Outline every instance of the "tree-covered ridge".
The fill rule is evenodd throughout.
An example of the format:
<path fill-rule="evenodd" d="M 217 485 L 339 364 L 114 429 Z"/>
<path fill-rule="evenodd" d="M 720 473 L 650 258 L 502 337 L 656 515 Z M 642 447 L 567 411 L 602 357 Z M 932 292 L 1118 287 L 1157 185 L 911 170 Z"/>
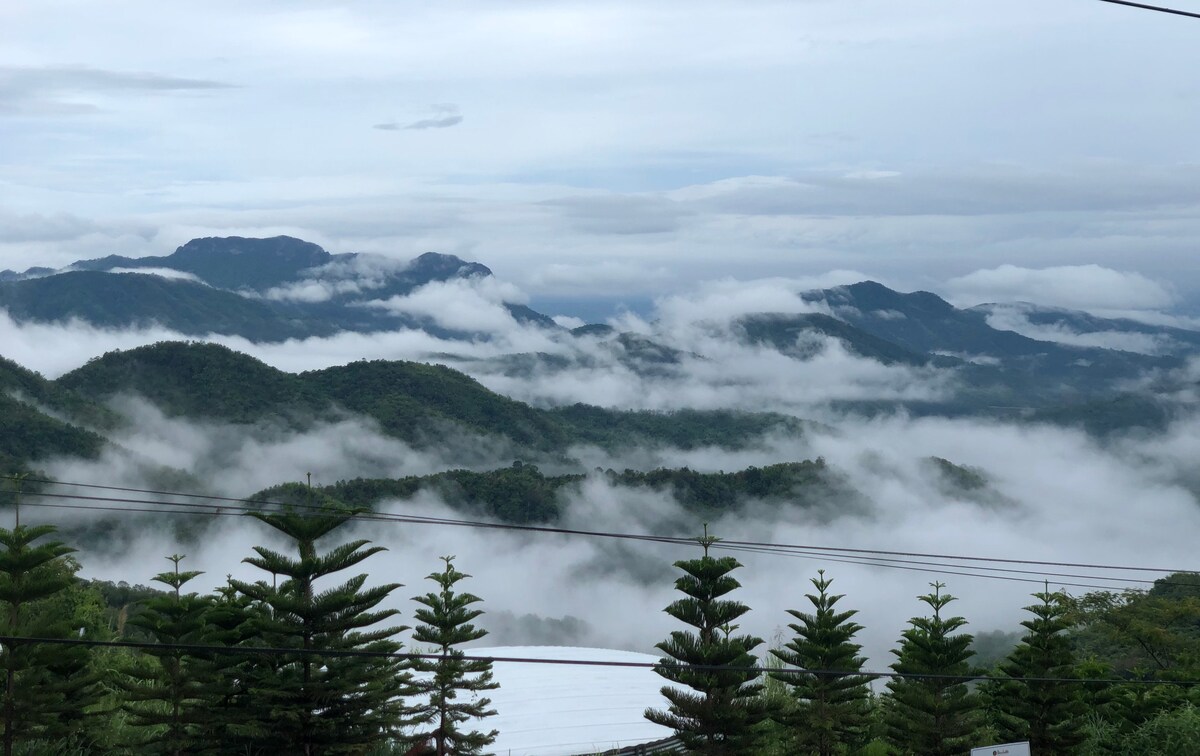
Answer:
<path fill-rule="evenodd" d="M 157 326 L 191 336 L 202 336 L 213 333 L 233 333 L 257 341 L 273 341 L 333 334 L 338 328 L 292 307 L 249 298 L 192 281 L 133 273 L 112 273 L 89 271 L 72 271 L 23 281 L 0 282 L 0 304 L 16 321 L 55 322 L 75 319 L 103 328 L 145 328 Z"/>
<path fill-rule="evenodd" d="M 683 449 L 710 447 L 739 448 L 768 433 L 799 435 L 809 429 L 811 424 L 791 416 L 769 412 L 746 412 L 730 410 L 619 411 L 578 403 L 548 411 L 571 429 L 578 443 L 590 443 L 610 450 L 639 443 L 646 445 L 662 444 Z"/>
<path fill-rule="evenodd" d="M 60 420 L 10 396 L 0 393 L 0 470 L 5 474 L 27 470 L 35 460 L 55 456 L 69 456 L 92 458 L 98 456 L 105 443 L 103 438 L 96 433 Z"/>
<path fill-rule="evenodd" d="M 105 407 L 59 384 L 0 355 L 0 394 L 5 394 L 61 417 L 68 422 L 85 427 L 101 429 L 111 427 L 117 420 L 116 416 Z"/>
<path fill-rule="evenodd" d="M 1200 332 L 1023 305 L 1005 305 L 1035 326 L 1102 338 L 1104 334 L 1132 335 L 1157 346 L 1141 350 L 1082 346 L 1030 337 L 1004 328 L 991 316 L 997 305 L 960 310 L 931 292 L 898 292 L 871 281 L 800 294 L 819 312 L 752 313 L 735 321 L 728 336 L 744 344 L 774 349 L 796 361 L 812 359 L 834 338 L 852 355 L 897 367 L 926 371 L 953 385 L 943 401 L 896 399 L 850 402 L 842 406 L 859 413 L 904 411 L 921 415 L 1011 417 L 1040 411 L 1035 420 L 1083 426 L 1090 432 L 1160 427 L 1165 416 L 1196 408 L 1174 377 L 1172 387 L 1140 389 L 1132 403 L 1119 399 L 1131 383 L 1150 374 L 1179 375 L 1200 349 Z M 487 334 L 448 328 L 430 316 L 409 314 L 379 304 L 433 282 L 473 280 L 492 275 L 485 265 L 429 252 L 407 263 L 369 254 L 332 254 L 309 242 L 284 236 L 266 239 L 210 238 L 192 240 L 170 255 L 134 259 L 118 256 L 81 261 L 62 271 L 40 269 L 0 275 L 0 304 L 16 321 L 64 322 L 74 318 L 102 327 L 164 327 L 197 339 L 213 334 L 238 335 L 258 343 L 330 336 L 337 333 L 419 330 L 451 342 L 487 338 Z M 569 332 L 526 305 L 504 304 L 513 319 L 555 337 L 563 348 L 552 352 L 499 355 L 486 362 L 511 376 L 549 375 L 578 366 L 617 365 L 644 377 L 665 375 L 706 357 L 664 333 L 616 333 L 610 326 L 588 325 Z M 189 275 L 189 280 L 115 271 L 164 268 Z"/>
<path fill-rule="evenodd" d="M 138 395 L 145 398 L 170 415 L 235 422 L 253 422 L 269 418 L 308 415 L 327 409 L 327 400 L 311 391 L 294 375 L 275 369 L 258 360 L 220 345 L 198 342 L 161 342 L 125 351 L 112 351 L 59 378 L 57 384 L 99 401 L 120 394 Z"/>
<path fill-rule="evenodd" d="M 405 361 L 368 360 L 293 375 L 223 346 L 198 342 L 162 342 L 129 350 L 109 352 L 52 382 L 56 389 L 96 402 L 121 394 L 140 395 L 171 416 L 238 423 L 285 422 L 299 425 L 352 413 L 372 419 L 383 432 L 416 445 L 440 441 L 449 431 L 503 439 L 516 450 L 558 454 L 575 444 L 592 444 L 608 448 L 667 444 L 689 449 L 704 446 L 741 447 L 770 432 L 799 433 L 806 427 L 801 421 L 779 414 L 688 410 L 676 412 L 620 411 L 582 405 L 548 410 L 534 407 L 493 392 L 468 375 L 444 366 Z"/>
<path fill-rule="evenodd" d="M 299 380 L 314 391 L 342 407 L 375 419 L 386 433 L 411 441 L 418 441 L 426 434 L 439 434 L 447 422 L 475 433 L 502 435 L 523 446 L 539 449 L 559 448 L 570 440 L 566 429 L 545 412 L 492 392 L 467 375 L 444 366 L 408 362 L 375 360 L 354 362 L 347 365 L 299 374 Z"/>
<path fill-rule="evenodd" d="M 545 475 L 536 465 L 520 463 L 490 471 L 453 470 L 425 476 L 413 476 L 397 479 L 352 479 L 310 489 L 300 484 L 286 483 L 257 492 L 249 498 L 253 501 L 293 504 L 306 504 L 314 494 L 324 499 L 337 500 L 358 507 L 376 508 L 383 500 L 408 500 L 423 491 L 434 493 L 451 506 L 473 515 L 481 515 L 512 523 L 549 523 L 559 519 L 565 502 L 562 495 L 586 479 L 584 474 Z M 854 501 L 853 489 L 840 473 L 829 468 L 823 459 L 747 468 L 741 471 L 706 473 L 684 468 L 673 469 L 601 471 L 605 482 L 617 488 L 648 489 L 672 496 L 689 511 L 708 515 L 736 509 L 753 499 L 800 507 L 815 507 L 834 501 Z"/>
<path fill-rule="evenodd" d="M 116 421 L 116 415 L 101 405 L 5 358 L 0 357 L 0 471 L 8 473 L 24 470 L 35 460 L 51 456 L 74 456 L 93 458 L 99 453 L 105 441 L 94 431 L 110 429 Z"/>

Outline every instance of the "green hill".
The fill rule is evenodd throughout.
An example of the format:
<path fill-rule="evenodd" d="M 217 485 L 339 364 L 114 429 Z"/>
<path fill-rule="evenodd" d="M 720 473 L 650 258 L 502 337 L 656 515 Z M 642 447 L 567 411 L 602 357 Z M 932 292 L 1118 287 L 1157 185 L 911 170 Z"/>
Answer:
<path fill-rule="evenodd" d="M 118 394 L 134 394 L 145 398 L 170 415 L 238 422 L 252 422 L 268 418 L 295 418 L 329 410 L 329 401 L 311 390 L 297 376 L 271 367 L 254 358 L 219 345 L 194 342 L 162 342 L 132 350 L 110 352 L 59 378 L 57 384 L 93 399 L 102 400 Z"/>
<path fill-rule="evenodd" d="M 73 456 L 91 458 L 98 456 L 105 443 L 103 438 L 94 432 L 76 426 L 46 414 L 33 407 L 0 392 L 0 474 L 7 474 L 26 470 L 38 460 L 56 456 Z"/>
<path fill-rule="evenodd" d="M 61 455 L 93 458 L 99 454 L 105 439 L 89 428 L 108 429 L 117 422 L 116 416 L 104 407 L 7 359 L 0 357 L 0 475 L 23 470 L 37 460 Z"/>
<path fill-rule="evenodd" d="M 543 450 L 559 448 L 569 440 L 568 430 L 547 413 L 490 391 L 465 374 L 443 366 L 410 362 L 376 360 L 356 362 L 343 366 L 302 373 L 298 378 L 307 388 L 342 407 L 375 419 L 386 433 L 410 441 L 422 441 L 428 434 L 442 432 L 448 425 L 461 427 L 479 434 L 504 436 L 523 446 Z"/>
<path fill-rule="evenodd" d="M 361 361 L 297 375 L 278 370 L 252 357 L 218 345 L 193 342 L 162 342 L 132 350 L 110 352 L 57 379 L 56 389 L 98 402 L 119 394 L 139 395 L 173 416 L 238 423 L 283 422 L 298 427 L 348 411 L 376 421 L 384 433 L 419 446 L 439 443 L 446 435 L 455 432 L 506 439 L 519 450 L 558 454 L 575 444 L 590 444 L 612 449 L 646 445 L 742 447 L 769 432 L 801 433 L 805 424 L 784 415 L 730 411 L 628 412 L 581 405 L 549 410 L 533 407 L 495 393 L 465 374 L 443 366 L 401 361 Z"/>

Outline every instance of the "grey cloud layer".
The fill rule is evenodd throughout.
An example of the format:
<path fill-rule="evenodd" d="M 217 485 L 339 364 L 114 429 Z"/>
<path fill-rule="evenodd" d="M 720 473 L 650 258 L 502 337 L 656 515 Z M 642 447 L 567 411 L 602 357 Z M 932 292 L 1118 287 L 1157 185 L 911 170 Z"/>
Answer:
<path fill-rule="evenodd" d="M 106 119 L 6 119 L 4 191 L 18 212 L 159 230 L 156 244 L 117 234 L 9 242 L 0 246 L 0 267 L 25 267 L 80 252 L 138 254 L 209 234 L 287 231 L 341 248 L 397 254 L 477 248 L 481 260 L 526 286 L 550 265 L 587 269 L 602 261 L 672 273 L 667 278 L 817 274 L 830 269 L 852 269 L 913 284 L 1009 263 L 1029 268 L 1094 263 L 1162 279 L 1178 269 L 1182 290 L 1200 291 L 1186 264 L 1197 254 L 1197 72 L 1177 65 L 1195 46 L 1187 26 L 1095 3 L 1060 6 L 1025 0 L 994 6 L 868 0 L 852 9 L 833 3 L 606 3 L 433 5 L 420 10 L 382 3 L 266 7 L 224 2 L 201 8 L 136 0 L 120 19 L 86 5 L 67 18 L 35 2 L 8 18 L 21 45 L 0 56 L 8 107 L 106 108 Z M 433 104 L 381 123 L 380 108 L 399 102 Z M 236 81 L 218 97 L 131 97 L 136 93 L 200 94 Z M 435 139 L 393 137 L 409 128 L 440 132 Z M 174 42 L 179 28 L 195 29 L 192 45 Z M 456 102 L 473 113 L 465 129 Z"/>
<path fill-rule="evenodd" d="M 95 104 L 71 100 L 75 96 L 90 93 L 139 92 L 148 93 L 177 92 L 228 89 L 235 85 L 213 80 L 179 77 L 152 73 L 106 70 L 81 66 L 44 66 L 40 67 L 0 66 L 0 114 L 65 115 L 92 112 L 99 109 Z"/>

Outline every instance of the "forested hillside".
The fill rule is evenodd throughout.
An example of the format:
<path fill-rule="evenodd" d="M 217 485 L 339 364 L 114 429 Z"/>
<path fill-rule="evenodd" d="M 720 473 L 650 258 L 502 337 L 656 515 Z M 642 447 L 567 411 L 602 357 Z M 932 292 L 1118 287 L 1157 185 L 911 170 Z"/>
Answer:
<path fill-rule="evenodd" d="M 419 445 L 451 432 L 506 438 L 517 450 L 560 451 L 573 444 L 589 443 L 607 447 L 668 443 L 686 448 L 710 445 L 733 447 L 741 446 L 769 432 L 803 432 L 803 422 L 780 414 L 725 411 L 635 412 L 580 405 L 553 409 L 536 408 L 492 392 L 464 373 L 442 366 L 403 361 L 360 361 L 341 366 L 293 375 L 219 345 L 196 342 L 164 342 L 123 352 L 111 352 L 67 374 L 50 385 L 70 391 L 64 395 L 100 402 L 122 394 L 144 398 L 171 416 L 238 423 L 283 422 L 300 425 L 349 413 L 372 419 L 387 434 Z"/>
<path fill-rule="evenodd" d="M 423 490 L 433 493 L 450 505 L 471 514 L 517 524 L 557 522 L 565 504 L 561 494 L 587 479 L 585 474 L 545 475 L 534 465 L 517 462 L 511 467 L 485 472 L 453 470 L 428 476 L 413 476 L 401 479 L 349 480 L 310 489 L 298 483 L 283 484 L 250 495 L 250 501 L 301 504 L 311 501 L 314 494 L 352 506 L 378 509 L 383 502 L 410 499 Z M 703 517 L 736 510 L 751 501 L 765 501 L 777 507 L 812 509 L 831 506 L 852 507 L 858 496 L 848 480 L 819 460 L 747 468 L 736 472 L 702 473 L 685 468 L 673 469 L 602 471 L 603 481 L 619 489 L 644 489 L 667 494 L 689 511 Z"/>

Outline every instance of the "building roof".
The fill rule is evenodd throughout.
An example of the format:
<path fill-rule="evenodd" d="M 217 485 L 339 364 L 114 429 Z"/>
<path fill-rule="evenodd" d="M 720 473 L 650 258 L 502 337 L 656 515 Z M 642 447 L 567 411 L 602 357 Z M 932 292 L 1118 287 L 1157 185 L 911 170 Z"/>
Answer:
<path fill-rule="evenodd" d="M 601 753 L 628 746 L 662 740 L 673 735 L 672 731 L 643 718 L 645 708 L 666 706 L 660 690 L 666 681 L 647 667 L 588 666 L 526 662 L 497 662 L 492 670 L 501 687 L 488 693 L 498 714 L 488 718 L 482 727 L 500 730 L 497 740 L 488 750 L 500 756 L 570 756 Z M 471 648 L 466 651 L 472 656 L 651 663 L 659 662 L 659 657 L 626 651 L 573 647 L 522 646 L 516 647 Z"/>

